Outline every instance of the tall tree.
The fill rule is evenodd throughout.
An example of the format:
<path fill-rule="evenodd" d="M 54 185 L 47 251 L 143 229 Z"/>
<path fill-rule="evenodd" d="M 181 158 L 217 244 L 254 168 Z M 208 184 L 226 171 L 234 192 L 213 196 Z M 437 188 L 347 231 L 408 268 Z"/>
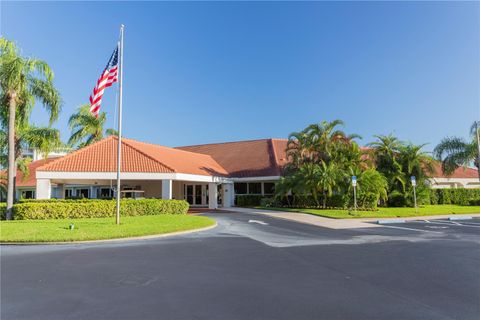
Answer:
<path fill-rule="evenodd" d="M 405 191 L 406 181 L 405 175 L 402 171 L 402 167 L 398 160 L 400 150 L 404 144 L 397 138 L 392 135 L 374 135 L 377 140 L 367 144 L 371 149 L 370 154 L 375 164 L 377 170 L 385 176 L 389 185 L 389 191 L 402 189 L 402 193 Z"/>
<path fill-rule="evenodd" d="M 20 55 L 19 50 L 13 42 L 1 37 L 0 40 L 0 116 L 3 129 L 8 128 L 8 171 L 7 194 L 7 207 L 6 218 L 11 220 L 14 195 L 14 181 L 16 170 L 15 143 L 16 138 L 15 131 L 16 126 L 24 126 L 28 124 L 30 115 L 36 100 L 40 100 L 49 114 L 50 125 L 57 119 L 61 108 L 61 101 L 60 96 L 53 84 L 53 73 L 49 66 L 44 61 L 34 58 L 27 58 Z"/>
<path fill-rule="evenodd" d="M 478 136 L 480 129 L 479 122 L 475 121 L 471 127 L 470 134 L 471 138 L 469 142 L 464 139 L 459 137 L 446 137 L 435 147 L 434 152 L 436 158 L 442 162 L 442 170 L 445 175 L 450 175 L 458 168 L 462 166 L 466 167 L 472 163 L 477 167 L 478 175 L 480 180 L 480 153 L 478 143 Z"/>
<path fill-rule="evenodd" d="M 106 129 L 104 133 L 104 128 L 106 121 L 106 112 L 100 112 L 97 118 L 90 111 L 90 104 L 84 104 L 79 107 L 76 113 L 72 114 L 68 123 L 72 133 L 68 142 L 71 145 L 81 148 L 103 139 L 105 135 L 116 135 L 117 131 L 113 129 Z"/>

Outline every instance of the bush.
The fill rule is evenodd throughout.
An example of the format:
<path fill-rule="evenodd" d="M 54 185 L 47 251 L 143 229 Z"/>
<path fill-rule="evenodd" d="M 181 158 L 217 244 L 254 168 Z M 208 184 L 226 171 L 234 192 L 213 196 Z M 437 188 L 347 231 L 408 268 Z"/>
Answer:
<path fill-rule="evenodd" d="M 237 195 L 235 201 L 236 199 L 236 205 L 241 207 L 245 207 L 260 206 L 261 204 L 262 198 L 265 198 L 261 195 Z"/>
<path fill-rule="evenodd" d="M 6 204 L 5 202 L 1 202 L 0 205 L 0 220 L 5 220 L 6 218 Z"/>
<path fill-rule="evenodd" d="M 448 189 L 432 189 L 430 193 L 430 204 L 444 204 L 467 205 L 474 205 L 480 203 L 480 189 L 469 189 L 459 188 L 455 189 L 452 188 Z"/>
<path fill-rule="evenodd" d="M 50 199 L 21 199 L 17 202 L 20 203 L 56 203 L 60 202 L 65 203 L 72 203 L 87 202 L 106 201 L 103 199 L 99 199 L 79 198 L 72 198 L 62 199 L 52 198 Z"/>
<path fill-rule="evenodd" d="M 18 220 L 29 219 L 54 219 L 77 218 L 90 218 L 113 217 L 115 214 L 116 201 L 111 200 L 41 200 L 39 201 L 25 201 L 14 205 L 14 219 Z M 128 216 L 152 215 L 165 214 L 186 214 L 189 207 L 188 202 L 181 200 L 143 199 L 139 200 L 126 199 L 121 201 L 121 216 Z"/>

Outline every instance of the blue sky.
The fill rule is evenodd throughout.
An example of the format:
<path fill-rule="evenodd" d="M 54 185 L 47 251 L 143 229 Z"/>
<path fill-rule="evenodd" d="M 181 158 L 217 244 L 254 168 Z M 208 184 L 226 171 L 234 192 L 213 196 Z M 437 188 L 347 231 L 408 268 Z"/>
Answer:
<path fill-rule="evenodd" d="M 362 144 L 372 141 L 372 135 L 393 133 L 403 140 L 429 144 L 430 150 L 446 135 L 466 136 L 471 123 L 480 117 L 480 8 L 479 3 L 417 2 L 311 2 L 298 3 L 282 2 L 98 2 L 1 2 L 1 34 L 17 42 L 25 55 L 32 55 L 48 62 L 55 72 L 55 82 L 64 100 L 63 112 L 55 126 L 61 130 L 63 139 L 68 139 L 67 119 L 78 105 L 87 102 L 92 89 L 115 46 L 120 23 L 125 23 L 124 135 L 131 138 L 170 146 L 273 137 L 282 138 L 315 122 L 340 118 L 346 122 L 346 130 L 363 136 Z M 102 108 L 108 115 L 108 127 L 114 127 L 115 89 L 107 89 Z M 38 124 L 46 124 L 46 115 L 39 105 L 33 114 L 33 121 Z"/>

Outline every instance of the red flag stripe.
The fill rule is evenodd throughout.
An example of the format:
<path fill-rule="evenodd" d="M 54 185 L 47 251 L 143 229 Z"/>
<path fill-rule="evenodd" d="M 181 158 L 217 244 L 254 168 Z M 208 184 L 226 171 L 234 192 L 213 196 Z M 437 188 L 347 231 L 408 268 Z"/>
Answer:
<path fill-rule="evenodd" d="M 105 89 L 111 86 L 118 81 L 118 47 L 117 47 L 111 57 L 104 71 L 100 77 L 97 81 L 92 93 L 89 98 L 90 104 L 90 112 L 96 117 L 98 117 L 104 92 Z"/>

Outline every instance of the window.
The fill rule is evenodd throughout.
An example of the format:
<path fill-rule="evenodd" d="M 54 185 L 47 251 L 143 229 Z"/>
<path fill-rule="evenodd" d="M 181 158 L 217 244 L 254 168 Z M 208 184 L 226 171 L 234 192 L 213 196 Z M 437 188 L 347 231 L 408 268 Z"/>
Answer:
<path fill-rule="evenodd" d="M 234 183 L 234 188 L 235 194 L 247 194 L 247 183 Z"/>
<path fill-rule="evenodd" d="M 89 189 L 83 188 L 85 189 L 78 189 L 77 192 L 77 196 L 80 198 L 89 198 Z"/>
<path fill-rule="evenodd" d="M 248 186 L 248 194 L 261 194 L 261 184 L 260 182 L 256 182 L 254 183 L 249 183 Z"/>
<path fill-rule="evenodd" d="M 34 199 L 35 197 L 35 191 L 31 190 L 26 190 L 21 192 L 21 198 L 24 199 Z"/>
<path fill-rule="evenodd" d="M 113 193 L 111 188 L 101 188 L 97 190 L 97 198 L 102 199 L 106 199 L 113 198 Z"/>
<path fill-rule="evenodd" d="M 66 199 L 74 197 L 73 196 L 73 189 L 65 189 L 65 197 Z"/>
<path fill-rule="evenodd" d="M 273 195 L 275 192 L 275 183 L 271 182 L 265 182 L 264 185 L 264 194 L 267 195 Z"/>

